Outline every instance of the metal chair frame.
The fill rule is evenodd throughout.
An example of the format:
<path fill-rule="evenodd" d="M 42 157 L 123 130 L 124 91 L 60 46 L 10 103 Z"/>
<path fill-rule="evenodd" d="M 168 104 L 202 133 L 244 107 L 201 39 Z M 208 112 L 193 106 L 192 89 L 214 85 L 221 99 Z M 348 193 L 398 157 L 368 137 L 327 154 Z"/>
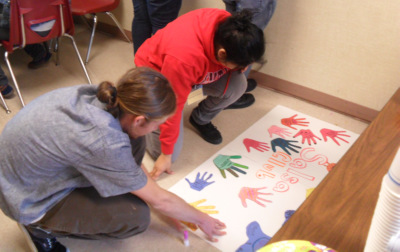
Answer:
<path fill-rule="evenodd" d="M 78 50 L 76 43 L 73 37 L 69 34 L 65 32 L 63 5 L 62 3 L 59 4 L 61 27 L 61 35 L 57 38 L 64 36 L 70 38 L 74 48 L 77 56 L 84 72 L 89 83 L 92 84 L 92 82 Z M 17 81 L 9 60 L 9 56 L 10 52 L 6 50 L 5 51 L 4 57 L 9 71 L 12 79 L 14 83 L 17 94 L 20 100 L 23 107 L 26 105 L 24 101 Z M 19 20 L 20 26 L 22 44 L 13 47 L 11 52 L 17 49 L 25 48 L 26 44 L 26 34 L 24 24 L 25 20 L 24 19 L 24 15 L 22 12 L 19 17 L 20 21 Z M 11 112 L 8 107 L 3 97 L 0 92 L 0 99 L 6 110 L 6 114 Z M 58 53 L 57 56 L 58 59 Z M 13 0 L 16 1 L 18 0 Z"/>

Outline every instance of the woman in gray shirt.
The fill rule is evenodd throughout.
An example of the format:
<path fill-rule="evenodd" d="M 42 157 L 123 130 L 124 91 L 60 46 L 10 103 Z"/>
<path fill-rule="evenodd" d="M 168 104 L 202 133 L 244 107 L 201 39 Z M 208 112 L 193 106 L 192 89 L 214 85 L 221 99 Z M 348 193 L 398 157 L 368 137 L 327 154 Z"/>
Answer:
<path fill-rule="evenodd" d="M 174 93 L 167 79 L 159 73 L 149 68 L 136 68 L 127 72 L 120 80 L 116 88 L 111 82 L 103 82 L 98 86 L 84 85 L 58 89 L 41 96 L 31 102 L 11 119 L 0 136 L 0 207 L 5 214 L 18 222 L 29 237 L 38 251 L 68 251 L 55 237 L 76 237 L 92 239 L 113 238 L 124 238 L 143 232 L 148 227 L 150 219 L 149 203 L 155 209 L 170 217 L 197 224 L 210 240 L 215 241 L 214 235 L 224 235 L 225 224 L 192 207 L 177 196 L 159 187 L 147 174 L 146 170 L 141 163 L 145 152 L 145 142 L 143 136 L 158 128 L 175 110 L 176 106 Z"/>

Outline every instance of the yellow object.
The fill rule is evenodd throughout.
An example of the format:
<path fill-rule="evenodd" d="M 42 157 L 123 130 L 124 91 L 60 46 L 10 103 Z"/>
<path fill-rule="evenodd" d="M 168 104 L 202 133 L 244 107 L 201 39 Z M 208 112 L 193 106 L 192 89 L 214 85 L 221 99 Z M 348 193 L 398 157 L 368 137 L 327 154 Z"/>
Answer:
<path fill-rule="evenodd" d="M 298 240 L 290 240 L 286 241 L 282 241 L 270 244 L 258 250 L 257 252 L 337 252 L 337 251 L 322 245 L 308 241 Z"/>

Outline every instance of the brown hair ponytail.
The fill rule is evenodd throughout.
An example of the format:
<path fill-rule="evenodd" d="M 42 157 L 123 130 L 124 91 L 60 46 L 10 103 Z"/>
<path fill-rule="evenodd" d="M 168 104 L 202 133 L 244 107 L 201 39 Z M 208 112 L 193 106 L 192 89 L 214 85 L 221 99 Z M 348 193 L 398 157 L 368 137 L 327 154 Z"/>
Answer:
<path fill-rule="evenodd" d="M 97 97 L 100 101 L 107 104 L 107 110 L 115 116 L 117 116 L 119 112 L 123 112 L 138 115 L 142 115 L 149 120 L 155 120 L 173 114 L 176 108 L 176 97 L 167 79 L 160 73 L 150 68 L 144 67 L 140 67 L 129 70 L 119 81 L 116 88 L 112 83 L 106 81 L 101 83 L 98 88 Z"/>

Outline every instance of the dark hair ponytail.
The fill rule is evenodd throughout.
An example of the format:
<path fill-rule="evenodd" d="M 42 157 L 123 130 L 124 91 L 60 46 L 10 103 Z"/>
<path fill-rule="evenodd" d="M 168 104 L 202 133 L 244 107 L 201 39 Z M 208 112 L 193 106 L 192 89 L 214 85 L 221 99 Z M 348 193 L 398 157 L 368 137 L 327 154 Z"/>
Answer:
<path fill-rule="evenodd" d="M 219 24 L 214 37 L 214 45 L 216 53 L 219 48 L 225 48 L 227 56 L 226 61 L 239 65 L 241 67 L 245 67 L 255 62 L 262 63 L 265 50 L 265 43 L 263 31 L 254 24 L 252 22 L 253 13 L 249 9 L 245 9 L 235 13 Z"/>

